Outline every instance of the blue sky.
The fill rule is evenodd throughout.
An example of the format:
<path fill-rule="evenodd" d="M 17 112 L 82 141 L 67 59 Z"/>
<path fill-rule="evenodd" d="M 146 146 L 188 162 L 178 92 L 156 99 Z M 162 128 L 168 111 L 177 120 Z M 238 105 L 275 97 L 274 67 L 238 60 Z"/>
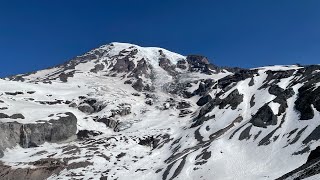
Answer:
<path fill-rule="evenodd" d="M 31 1 L 0 0 L 0 77 L 20 73 L 28 72 L 52 66 L 66 61 L 77 55 L 81 55 L 91 49 L 114 41 L 134 43 L 143 46 L 158 46 L 182 54 L 201 54 L 206 56 L 215 64 L 225 66 L 254 67 L 275 64 L 320 64 L 320 0 L 314 0 L 179 0 L 120 0 L 106 1 L 92 0 L 88 1 L 78 0 L 57 0 L 53 1 L 45 0 Z"/>

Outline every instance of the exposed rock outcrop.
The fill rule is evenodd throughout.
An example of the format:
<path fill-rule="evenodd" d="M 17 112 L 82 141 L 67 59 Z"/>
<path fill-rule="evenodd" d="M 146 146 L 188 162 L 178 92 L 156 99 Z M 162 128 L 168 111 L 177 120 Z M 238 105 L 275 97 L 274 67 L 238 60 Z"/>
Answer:
<path fill-rule="evenodd" d="M 5 165 L 0 162 L 0 179 L 11 180 L 41 180 L 49 178 L 50 176 L 54 174 L 58 174 L 60 172 L 66 167 L 66 163 L 60 161 L 55 159 L 51 159 L 50 158 L 46 159 L 42 159 L 31 164 L 29 165 L 37 165 L 33 168 L 20 168 L 16 169 L 9 166 Z"/>
<path fill-rule="evenodd" d="M 300 120 L 308 120 L 313 118 L 314 116 L 314 111 L 311 106 L 312 105 L 318 110 L 316 111 L 320 111 L 320 97 L 318 96 L 320 93 L 320 87 L 316 88 L 313 85 L 307 84 L 298 89 L 298 98 L 295 102 L 295 107 L 300 113 Z"/>
<path fill-rule="evenodd" d="M 277 123 L 277 116 L 275 115 L 274 114 L 272 110 L 269 106 L 268 104 L 264 104 L 266 105 L 262 106 L 252 118 L 250 121 L 253 125 L 257 127 L 261 127 L 265 128 L 270 125 L 276 125 Z"/>
<path fill-rule="evenodd" d="M 11 148 L 19 144 L 22 147 L 27 148 L 31 147 L 35 147 L 44 143 L 45 142 L 59 142 L 67 139 L 71 137 L 76 134 L 77 128 L 77 118 L 71 113 L 69 112 L 64 114 L 56 120 L 44 121 L 37 123 L 27 124 L 23 124 L 16 122 L 4 122 L 0 123 L 0 152 L 7 148 Z"/>

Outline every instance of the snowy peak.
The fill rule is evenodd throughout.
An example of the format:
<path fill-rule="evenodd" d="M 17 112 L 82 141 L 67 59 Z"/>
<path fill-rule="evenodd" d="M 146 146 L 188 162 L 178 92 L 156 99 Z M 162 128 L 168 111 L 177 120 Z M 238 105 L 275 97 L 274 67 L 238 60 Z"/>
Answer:
<path fill-rule="evenodd" d="M 145 47 L 123 43 L 112 43 L 92 50 L 61 65 L 32 73 L 14 76 L 0 81 L 0 178 L 31 179 L 141 179 L 179 179 L 183 180 L 204 179 L 268 179 L 303 178 L 318 174 L 320 161 L 319 149 L 320 145 L 320 97 L 320 65 L 302 66 L 269 66 L 250 69 L 232 68 L 221 68 L 209 63 L 208 59 L 200 55 L 183 56 L 161 48 Z M 310 172 L 314 167 L 316 171 Z"/>
<path fill-rule="evenodd" d="M 196 55 L 184 56 L 169 51 L 161 48 L 153 47 L 141 47 L 136 45 L 125 43 L 119 43 L 115 42 L 92 50 L 85 54 L 77 57 L 62 65 L 52 68 L 32 73 L 14 76 L 8 79 L 12 80 L 34 82 L 41 82 L 50 83 L 53 81 L 59 81 L 66 82 L 76 76 L 83 76 L 84 74 L 90 76 L 105 76 L 120 77 L 124 80 L 125 84 L 131 84 L 133 88 L 139 91 L 147 90 L 148 91 L 163 88 L 164 82 L 169 83 L 167 82 L 175 81 L 177 76 L 190 72 L 209 75 L 222 71 L 219 68 L 209 63 L 209 62 L 205 57 Z"/>

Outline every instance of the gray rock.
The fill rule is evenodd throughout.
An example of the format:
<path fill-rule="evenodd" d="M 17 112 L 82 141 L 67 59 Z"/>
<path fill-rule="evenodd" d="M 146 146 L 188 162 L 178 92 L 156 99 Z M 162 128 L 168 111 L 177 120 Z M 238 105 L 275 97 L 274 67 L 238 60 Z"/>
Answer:
<path fill-rule="evenodd" d="M 9 95 L 14 96 L 23 94 L 25 93 L 21 92 L 17 91 L 18 92 L 5 92 L 6 95 Z"/>
<path fill-rule="evenodd" d="M 181 101 L 180 103 L 179 101 L 176 107 L 178 109 L 183 109 L 191 107 L 191 106 L 188 102 L 184 101 Z"/>
<path fill-rule="evenodd" d="M 22 114 L 18 113 L 20 114 L 14 114 L 9 117 L 12 119 L 25 119 L 25 118 Z"/>
<path fill-rule="evenodd" d="M 239 139 L 240 141 L 246 139 L 244 140 L 249 140 L 251 137 L 250 131 L 252 127 L 252 125 L 249 126 L 242 131 L 239 136 Z"/>
<path fill-rule="evenodd" d="M 253 125 L 257 127 L 261 127 L 265 128 L 270 125 L 276 125 L 277 123 L 277 116 L 275 115 L 274 114 L 272 110 L 268 105 L 269 104 L 264 104 L 266 105 L 262 106 L 252 118 L 250 121 Z"/>
<path fill-rule="evenodd" d="M 214 80 L 210 79 L 206 79 L 206 80 L 200 82 L 199 85 L 198 89 L 193 92 L 193 95 L 197 95 L 204 96 L 206 95 L 211 91 L 212 87 L 214 84 L 215 83 Z"/>
<path fill-rule="evenodd" d="M 74 75 L 74 71 L 70 71 L 72 72 L 66 73 L 62 72 L 59 76 L 59 79 L 63 82 L 67 82 L 67 81 L 69 77 L 73 77 Z"/>
<path fill-rule="evenodd" d="M 72 103 L 68 106 L 71 107 L 76 108 L 77 106 L 77 104 L 73 102 L 74 103 Z"/>
<path fill-rule="evenodd" d="M 251 99 L 250 100 L 250 107 L 253 107 L 255 104 L 255 95 L 252 95 Z"/>
<path fill-rule="evenodd" d="M 12 122 L 0 123 L 0 150 L 4 150 L 6 148 L 11 148 L 19 144 L 20 145 L 25 148 L 31 147 L 35 147 L 44 143 L 45 142 L 59 142 L 67 139 L 76 134 L 77 128 L 77 118 L 71 113 L 65 113 L 66 117 L 61 117 L 57 120 L 50 120 L 49 122 L 41 123 L 23 124 L 16 122 Z"/>
<path fill-rule="evenodd" d="M 127 80 L 123 82 L 125 83 L 123 84 L 132 84 L 132 80 Z"/>
<path fill-rule="evenodd" d="M 185 70 L 186 68 L 187 70 L 186 61 L 184 60 L 179 60 L 177 63 L 177 68 Z"/>
<path fill-rule="evenodd" d="M 319 98 L 320 91 L 320 87 L 319 87 L 315 89 L 314 86 L 314 85 L 307 84 L 298 89 L 298 97 L 296 101 L 295 102 L 295 107 L 300 113 L 300 120 L 308 120 L 313 118 L 314 116 L 314 112 L 311 106 L 312 105 L 317 109 L 315 110 L 320 111 L 320 96 Z"/>
<path fill-rule="evenodd" d="M 181 111 L 180 109 L 179 117 L 183 117 L 187 116 L 187 115 L 192 113 L 192 111 L 188 109 L 182 109 Z"/>
<path fill-rule="evenodd" d="M 207 95 L 202 97 L 197 101 L 196 105 L 197 103 L 198 106 L 202 106 L 209 102 L 211 99 L 212 101 L 212 97 L 209 95 Z"/>
<path fill-rule="evenodd" d="M 118 109 L 111 110 L 112 114 L 111 118 L 112 117 L 113 117 L 117 115 L 123 116 L 127 115 L 131 113 L 131 105 L 126 103 L 122 103 L 124 104 L 119 104 L 118 107 Z"/>
<path fill-rule="evenodd" d="M 10 117 L 6 114 L 2 113 L 0 113 L 0 119 L 7 118 L 8 118 Z"/>
<path fill-rule="evenodd" d="M 93 69 L 90 70 L 90 72 L 96 73 L 103 70 L 105 67 L 103 64 L 96 64 Z"/>
<path fill-rule="evenodd" d="M 226 98 L 222 99 L 220 105 L 219 103 L 219 108 L 222 109 L 228 105 L 230 105 L 232 110 L 236 109 L 239 104 L 243 102 L 243 94 L 240 94 L 238 90 L 239 89 L 236 89 L 230 93 Z"/>
<path fill-rule="evenodd" d="M 161 57 L 159 60 L 159 66 L 166 71 L 172 76 L 176 76 L 178 74 L 175 70 L 175 65 L 172 64 L 170 60 L 165 57 Z"/>
<path fill-rule="evenodd" d="M 142 91 L 144 87 L 143 82 L 141 78 L 140 78 L 131 86 L 137 91 Z"/>
<path fill-rule="evenodd" d="M 273 81 L 274 84 L 280 82 L 281 79 L 290 77 L 291 76 L 292 76 L 295 71 L 296 70 L 289 70 L 285 71 L 281 70 L 277 71 L 268 70 L 267 72 L 266 70 L 266 74 L 268 74 L 268 75 L 265 81 L 265 84 L 267 84 L 271 81 L 274 80 L 276 81 Z"/>
<path fill-rule="evenodd" d="M 254 79 L 252 77 L 248 85 L 251 86 L 255 85 L 254 84 Z"/>
<path fill-rule="evenodd" d="M 98 131 L 88 130 L 79 130 L 77 134 L 77 138 L 81 140 L 92 137 L 97 136 L 102 134 L 102 133 Z"/>
<path fill-rule="evenodd" d="M 5 165 L 0 162 L 0 179 L 11 180 L 43 180 L 48 178 L 52 175 L 55 174 L 59 174 L 66 166 L 67 165 L 59 160 L 47 158 L 45 159 L 41 159 L 29 164 L 35 166 L 32 168 L 28 167 L 22 168 L 13 168 L 9 166 Z"/>
<path fill-rule="evenodd" d="M 145 104 L 150 105 L 150 106 L 153 105 L 153 100 L 151 99 L 147 99 L 145 102 Z"/>
<path fill-rule="evenodd" d="M 118 124 L 114 129 L 115 133 L 116 132 L 122 131 L 128 129 L 133 125 L 131 123 L 127 122 L 119 122 Z"/>
<path fill-rule="evenodd" d="M 269 89 L 268 90 L 269 93 L 273 95 L 278 96 L 284 92 L 284 89 L 283 89 L 277 85 L 271 85 Z"/>
<path fill-rule="evenodd" d="M 149 68 L 147 62 L 143 57 L 142 59 L 138 61 L 137 67 L 132 70 L 132 72 L 127 76 L 129 77 L 133 77 L 138 78 L 142 76 L 143 75 L 148 78 L 151 76 L 149 75 L 148 70 Z"/>
<path fill-rule="evenodd" d="M 186 58 L 189 65 L 189 71 L 192 72 L 201 72 L 207 74 L 212 74 L 212 70 L 216 70 L 219 69 L 215 66 L 211 64 L 210 64 L 209 60 L 205 57 L 200 55 L 188 55 L 187 58 Z"/>
<path fill-rule="evenodd" d="M 129 56 L 127 56 L 121 59 L 117 59 L 117 61 L 115 65 L 113 67 L 112 71 L 115 71 L 119 73 L 125 72 L 129 72 L 133 70 L 135 66 L 135 64 L 131 61 L 129 60 Z"/>
<path fill-rule="evenodd" d="M 101 118 L 95 121 L 104 123 L 107 127 L 108 127 L 112 129 L 115 129 L 116 127 L 119 123 L 119 122 L 120 121 L 109 118 Z"/>
<path fill-rule="evenodd" d="M 219 80 L 219 87 L 226 91 L 226 89 L 225 88 L 234 83 L 236 83 L 240 81 L 244 80 L 248 78 L 253 78 L 254 76 L 254 75 L 258 74 L 258 70 L 250 70 L 244 69 L 240 69 L 235 71 L 235 74 L 227 76 Z"/>
<path fill-rule="evenodd" d="M 80 111 L 88 114 L 91 114 L 95 112 L 94 108 L 89 105 L 90 104 L 85 103 L 80 105 L 79 104 L 78 108 Z"/>
<path fill-rule="evenodd" d="M 312 141 L 314 141 L 312 140 L 316 141 L 320 139 L 320 126 L 318 126 L 307 136 L 309 137 L 307 137 L 303 140 L 303 144 L 307 144 Z"/>

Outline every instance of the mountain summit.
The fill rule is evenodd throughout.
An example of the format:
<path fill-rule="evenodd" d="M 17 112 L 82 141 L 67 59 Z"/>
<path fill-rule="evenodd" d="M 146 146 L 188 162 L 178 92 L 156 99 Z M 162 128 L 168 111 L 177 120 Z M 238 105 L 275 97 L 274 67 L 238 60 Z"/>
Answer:
<path fill-rule="evenodd" d="M 215 66 L 206 57 L 199 55 L 183 56 L 161 48 L 140 46 L 124 43 L 111 43 L 92 50 L 65 63 L 51 68 L 30 73 L 12 76 L 0 80 L 0 179 L 114 179 L 123 180 L 127 179 L 184 180 L 205 179 L 300 179 L 304 178 L 317 179 L 320 165 L 320 132 L 320 65 L 300 66 L 296 65 L 284 66 L 271 66 L 248 69 Z"/>

